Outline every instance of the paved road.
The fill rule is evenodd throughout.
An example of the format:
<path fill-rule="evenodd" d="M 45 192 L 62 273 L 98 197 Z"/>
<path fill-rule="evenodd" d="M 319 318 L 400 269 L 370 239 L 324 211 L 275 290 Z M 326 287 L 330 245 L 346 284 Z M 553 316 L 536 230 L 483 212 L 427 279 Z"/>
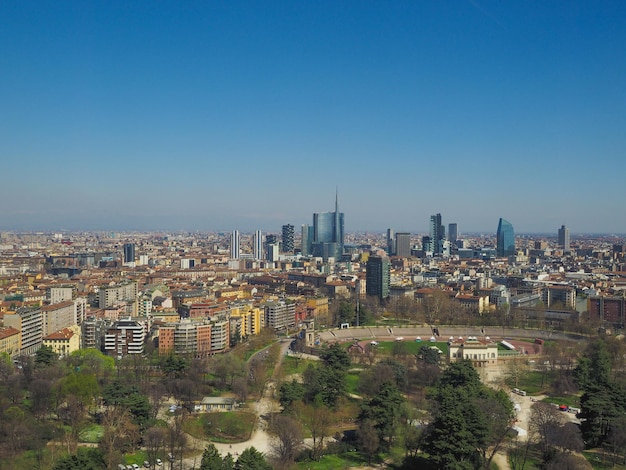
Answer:
<path fill-rule="evenodd" d="M 239 443 L 228 444 L 218 443 L 214 443 L 219 452 L 224 456 L 229 453 L 233 455 L 235 459 L 246 449 L 250 447 L 254 447 L 259 451 L 265 454 L 269 454 L 272 449 L 272 442 L 274 438 L 267 433 L 267 421 L 264 417 L 268 417 L 271 413 L 279 411 L 280 407 L 279 403 L 276 398 L 276 380 L 292 339 L 281 341 L 281 347 L 277 363 L 274 368 L 273 374 L 269 381 L 265 384 L 261 398 L 252 404 L 250 409 L 257 415 L 257 421 L 255 427 L 249 440 Z M 188 436 L 191 447 L 199 452 L 198 456 L 186 458 L 183 463 L 185 469 L 195 469 L 199 468 L 201 457 L 201 452 L 210 441 L 205 441 L 193 438 Z"/>

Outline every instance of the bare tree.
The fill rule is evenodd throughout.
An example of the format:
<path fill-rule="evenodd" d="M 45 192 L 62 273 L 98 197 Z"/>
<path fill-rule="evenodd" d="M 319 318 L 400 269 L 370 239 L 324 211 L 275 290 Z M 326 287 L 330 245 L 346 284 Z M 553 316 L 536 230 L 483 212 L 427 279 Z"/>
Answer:
<path fill-rule="evenodd" d="M 161 427 L 152 427 L 147 430 L 144 436 L 144 442 L 146 449 L 146 454 L 149 462 L 152 469 L 155 470 L 156 466 L 156 460 L 159 454 L 166 444 L 167 437 L 167 433 L 165 429 Z"/>
<path fill-rule="evenodd" d="M 330 435 L 330 426 L 334 423 L 333 415 L 330 409 L 324 406 L 303 405 L 296 410 L 298 416 L 303 424 L 309 431 L 313 440 L 313 459 L 318 460 L 324 447 L 324 439 Z"/>
<path fill-rule="evenodd" d="M 139 441 L 140 435 L 139 427 L 132 422 L 131 415 L 127 408 L 123 407 L 112 406 L 107 408 L 103 414 L 102 423 L 104 431 L 99 447 L 101 450 L 108 468 L 114 468 L 117 462 L 119 462 L 123 453 L 133 450 L 137 445 Z"/>
<path fill-rule="evenodd" d="M 554 446 L 557 442 L 559 431 L 564 422 L 561 412 L 552 404 L 543 402 L 535 402 L 531 408 L 531 413 L 529 421 L 529 439 L 540 444 L 543 453 L 546 454 L 550 451 L 551 446 Z"/>
<path fill-rule="evenodd" d="M 300 423 L 294 418 L 290 416 L 280 414 L 274 416 L 271 421 L 269 431 L 277 437 L 272 447 L 274 452 L 275 464 L 278 468 L 289 468 L 293 463 L 303 443 L 302 430 Z"/>

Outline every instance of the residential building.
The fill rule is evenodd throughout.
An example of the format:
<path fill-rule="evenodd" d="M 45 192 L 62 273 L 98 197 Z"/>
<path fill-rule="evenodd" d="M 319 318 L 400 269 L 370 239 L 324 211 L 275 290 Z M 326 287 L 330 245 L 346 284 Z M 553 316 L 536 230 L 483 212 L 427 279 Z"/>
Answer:
<path fill-rule="evenodd" d="M 445 228 L 442 222 L 442 217 L 440 213 L 435 214 L 430 217 L 430 238 L 432 246 L 432 251 L 434 255 L 441 254 L 443 253 L 443 243 L 445 239 Z"/>
<path fill-rule="evenodd" d="M 19 356 L 21 352 L 21 332 L 16 328 L 8 326 L 0 327 L 0 354 L 5 353 L 9 355 L 9 357 L 14 358 Z"/>
<path fill-rule="evenodd" d="M 55 304 L 63 302 L 70 301 L 74 298 L 76 289 L 75 286 L 51 286 L 46 289 L 46 297 L 50 304 Z"/>
<path fill-rule="evenodd" d="M 512 224 L 503 218 L 500 218 L 496 236 L 496 255 L 499 257 L 505 257 L 512 256 L 516 254 L 514 229 Z"/>
<path fill-rule="evenodd" d="M 542 289 L 542 301 L 546 308 L 552 308 L 556 303 L 562 305 L 562 308 L 569 309 L 575 309 L 576 305 L 576 288 L 569 286 L 547 286 Z"/>
<path fill-rule="evenodd" d="M 43 337 L 43 345 L 51 348 L 53 352 L 61 357 L 68 355 L 75 351 L 79 350 L 81 345 L 81 331 L 79 325 L 75 325 L 70 327 L 61 329 Z"/>
<path fill-rule="evenodd" d="M 4 326 L 12 327 L 20 331 L 21 335 L 21 344 L 20 355 L 33 355 L 42 346 L 43 317 L 41 309 L 37 308 L 24 307 L 19 309 L 14 313 L 10 314 L 8 313 L 4 315 Z"/>
<path fill-rule="evenodd" d="M 82 348 L 93 348 L 99 350 L 103 350 L 104 340 L 104 336 L 107 324 L 105 320 L 93 317 L 88 317 L 83 322 L 81 326 L 81 330 Z"/>
<path fill-rule="evenodd" d="M 104 352 L 109 355 L 120 358 L 127 355 L 138 354 L 143 354 L 144 350 L 145 334 L 145 328 L 143 323 L 128 318 L 128 319 L 118 321 L 108 328 L 104 338 Z"/>
<path fill-rule="evenodd" d="M 389 297 L 390 280 L 390 263 L 389 258 L 378 256 L 369 256 L 366 266 L 366 295 L 375 296 L 382 300 L 383 300 Z"/>
<path fill-rule="evenodd" d="M 210 323 L 211 327 L 210 335 L 211 337 L 211 352 L 221 352 L 225 351 L 229 348 L 230 344 L 230 323 L 228 319 L 227 319 L 213 321 Z"/>
<path fill-rule="evenodd" d="M 282 331 L 294 326 L 295 324 L 295 304 L 284 300 L 280 300 L 276 301 L 269 301 L 264 304 L 265 318 L 265 325 L 278 331 Z"/>
<path fill-rule="evenodd" d="M 65 302 L 41 307 L 42 317 L 42 335 L 46 336 L 52 333 L 77 324 L 75 309 L 75 305 L 73 301 L 67 301 Z"/>
<path fill-rule="evenodd" d="M 169 323 L 159 328 L 159 345 L 158 349 L 160 354 L 174 353 L 177 354 L 186 354 L 198 357 L 203 357 L 211 353 L 211 326 L 209 322 L 205 321 L 196 321 L 184 319 L 177 323 Z"/>
<path fill-rule="evenodd" d="M 626 298 L 622 296 L 590 296 L 587 300 L 587 309 L 591 320 L 597 321 L 603 324 L 608 324 L 622 329 L 626 323 Z"/>
<path fill-rule="evenodd" d="M 239 332 L 242 338 L 259 334 L 263 325 L 263 314 L 260 308 L 252 306 L 250 303 L 245 305 L 231 307 L 230 314 L 230 319 L 239 319 L 240 328 Z"/>
<path fill-rule="evenodd" d="M 293 253 L 295 248 L 294 244 L 295 238 L 294 226 L 290 224 L 282 225 L 282 251 L 285 253 Z"/>
<path fill-rule="evenodd" d="M 105 308 L 114 306 L 121 303 L 126 303 L 125 309 L 128 316 L 137 316 L 138 283 L 134 281 L 128 281 L 119 284 L 103 286 L 99 288 L 98 296 L 99 300 L 99 308 Z"/>

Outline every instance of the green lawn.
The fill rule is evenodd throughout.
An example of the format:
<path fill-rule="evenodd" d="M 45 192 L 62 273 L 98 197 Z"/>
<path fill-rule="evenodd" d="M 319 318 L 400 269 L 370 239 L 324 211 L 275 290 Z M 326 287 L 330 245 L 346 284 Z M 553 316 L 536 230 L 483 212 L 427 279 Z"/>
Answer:
<path fill-rule="evenodd" d="M 626 466 L 612 463 L 612 456 L 604 454 L 603 452 L 587 451 L 583 451 L 583 454 L 587 461 L 591 464 L 593 468 L 598 470 L 611 469 L 619 470 L 622 469 L 626 469 Z"/>
<path fill-rule="evenodd" d="M 91 424 L 85 428 L 80 434 L 79 438 L 80 442 L 91 443 L 99 443 L 104 433 L 104 430 L 102 426 L 97 424 Z"/>
<path fill-rule="evenodd" d="M 525 390 L 528 394 L 534 395 L 548 392 L 547 391 L 553 381 L 552 374 L 550 371 L 530 371 L 521 378 L 518 386 L 521 390 Z"/>
<path fill-rule="evenodd" d="M 357 394 L 358 396 L 358 386 L 360 377 L 359 373 L 354 372 L 352 373 L 347 373 L 346 376 L 346 389 L 347 393 L 353 394 Z"/>
<path fill-rule="evenodd" d="M 420 349 L 424 346 L 435 346 L 443 352 L 442 356 L 447 357 L 448 350 L 448 346 L 447 342 L 437 342 L 423 341 L 419 342 L 415 341 L 406 340 L 402 341 L 387 341 L 379 342 L 377 348 L 382 352 L 386 354 L 392 354 L 394 347 L 398 347 L 398 342 L 406 353 L 413 355 L 418 354 Z"/>
<path fill-rule="evenodd" d="M 548 396 L 542 401 L 546 402 L 561 405 L 566 405 L 570 407 L 580 408 L 580 400 L 579 396 L 575 395 L 563 397 L 552 396 Z"/>
<path fill-rule="evenodd" d="M 302 374 L 309 364 L 313 363 L 314 361 L 307 359 L 300 358 L 298 359 L 294 357 L 290 356 L 286 356 L 283 361 L 282 367 L 284 376 L 289 376 L 295 374 Z"/>
<path fill-rule="evenodd" d="M 336 455 L 335 454 L 323 456 L 319 461 L 310 461 L 298 462 L 296 468 L 302 470 L 328 470 L 348 468 L 357 467 L 361 467 L 367 464 L 367 459 L 357 452 L 347 452 L 342 454 Z"/>
<path fill-rule="evenodd" d="M 208 439 L 215 442 L 228 443 L 242 442 L 248 440 L 253 430 L 256 419 L 254 414 L 246 412 L 218 412 L 214 413 L 203 413 L 188 419 L 185 423 L 185 431 L 194 437 L 201 439 Z"/>

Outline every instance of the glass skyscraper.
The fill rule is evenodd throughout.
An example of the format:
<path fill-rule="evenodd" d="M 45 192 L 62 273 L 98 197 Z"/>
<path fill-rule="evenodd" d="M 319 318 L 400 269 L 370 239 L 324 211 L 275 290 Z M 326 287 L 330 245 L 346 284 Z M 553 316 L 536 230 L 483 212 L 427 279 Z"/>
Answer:
<path fill-rule="evenodd" d="M 512 224 L 503 218 L 500 218 L 497 231 L 497 240 L 496 255 L 499 257 L 503 257 L 515 255 L 516 251 L 515 246 L 515 239 L 514 230 Z"/>
<path fill-rule="evenodd" d="M 336 197 L 335 212 L 313 213 L 313 240 L 311 241 L 312 249 L 312 255 L 321 257 L 326 261 L 329 257 L 333 257 L 339 261 L 343 253 L 344 239 L 344 214 L 339 212 L 338 205 L 338 197 Z"/>
<path fill-rule="evenodd" d="M 390 277 L 390 263 L 389 258 L 377 256 L 370 256 L 366 264 L 366 295 L 376 296 L 381 300 L 385 299 L 389 297 Z"/>
<path fill-rule="evenodd" d="M 440 213 L 430 216 L 430 235 L 432 246 L 433 254 L 441 254 L 443 251 L 443 243 L 445 239 L 445 228 L 442 224 L 442 217 Z"/>

